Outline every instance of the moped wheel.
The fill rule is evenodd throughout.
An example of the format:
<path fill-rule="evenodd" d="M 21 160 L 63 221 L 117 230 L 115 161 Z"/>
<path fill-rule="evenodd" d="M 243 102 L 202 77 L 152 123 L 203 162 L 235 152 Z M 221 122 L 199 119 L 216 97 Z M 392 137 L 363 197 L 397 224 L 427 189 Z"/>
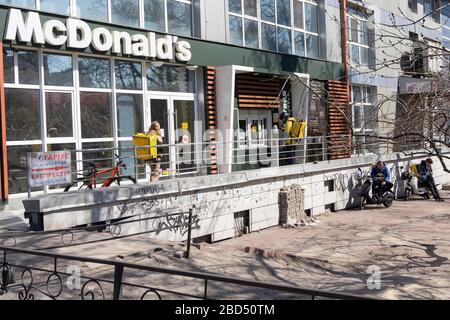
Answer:
<path fill-rule="evenodd" d="M 387 208 L 391 207 L 393 203 L 394 200 L 393 197 L 389 196 L 383 201 L 383 205 Z"/>

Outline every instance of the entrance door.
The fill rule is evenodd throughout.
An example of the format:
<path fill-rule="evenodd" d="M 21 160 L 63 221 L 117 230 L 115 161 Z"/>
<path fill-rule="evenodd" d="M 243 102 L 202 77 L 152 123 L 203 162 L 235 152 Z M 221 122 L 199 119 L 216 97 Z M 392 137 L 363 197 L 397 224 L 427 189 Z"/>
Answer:
<path fill-rule="evenodd" d="M 148 106 L 150 107 L 150 122 L 147 127 L 147 129 L 152 121 L 158 121 L 161 125 L 161 133 L 165 146 L 161 148 L 162 154 L 162 160 L 161 167 L 163 172 L 163 176 L 173 176 L 181 174 L 192 173 L 197 171 L 197 167 L 195 161 L 195 132 L 194 128 L 195 120 L 195 108 L 194 99 L 181 97 L 151 95 Z"/>

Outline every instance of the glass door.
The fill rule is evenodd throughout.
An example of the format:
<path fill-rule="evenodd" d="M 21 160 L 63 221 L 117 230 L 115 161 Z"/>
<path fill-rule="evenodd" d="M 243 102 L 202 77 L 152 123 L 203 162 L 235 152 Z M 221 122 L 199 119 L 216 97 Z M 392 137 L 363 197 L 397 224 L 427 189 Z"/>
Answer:
<path fill-rule="evenodd" d="M 170 175 L 171 171 L 171 164 L 170 149 L 168 145 L 173 143 L 171 139 L 170 132 L 170 116 L 169 118 L 170 110 L 170 98 L 166 97 L 156 98 L 150 98 L 150 122 L 146 126 L 146 131 L 148 131 L 152 122 L 157 120 L 160 124 L 161 128 L 161 134 L 163 141 L 163 146 L 159 148 L 159 152 L 161 156 L 161 165 L 162 175 L 166 176 Z"/>
<path fill-rule="evenodd" d="M 165 146 L 161 148 L 162 160 L 161 167 L 163 176 L 171 176 L 188 173 L 196 172 L 197 168 L 195 158 L 196 149 L 195 144 L 195 106 L 194 99 L 180 97 L 152 95 L 149 102 L 150 112 L 150 121 L 147 125 L 146 130 L 150 127 L 151 122 L 158 121 L 161 126 L 161 133 L 163 140 Z"/>
<path fill-rule="evenodd" d="M 177 146 L 176 150 L 177 168 L 177 174 L 189 173 L 197 171 L 195 156 L 196 150 L 195 141 L 195 108 L 193 100 L 183 100 L 172 98 L 174 111 L 175 135 L 175 139 Z"/>

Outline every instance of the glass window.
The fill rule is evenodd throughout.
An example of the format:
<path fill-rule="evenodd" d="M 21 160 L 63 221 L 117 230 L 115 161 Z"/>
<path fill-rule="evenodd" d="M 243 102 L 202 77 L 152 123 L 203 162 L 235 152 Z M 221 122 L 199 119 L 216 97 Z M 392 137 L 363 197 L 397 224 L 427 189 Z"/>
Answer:
<path fill-rule="evenodd" d="M 275 26 L 262 23 L 261 25 L 262 27 L 261 34 L 262 48 L 268 50 L 275 51 L 277 50 L 276 33 L 276 28 Z"/>
<path fill-rule="evenodd" d="M 53 13 L 65 15 L 70 15 L 69 2 L 71 1 L 67 0 L 40 0 L 40 10 L 47 11 Z"/>
<path fill-rule="evenodd" d="M 73 137 L 72 107 L 72 93 L 52 92 L 47 92 L 45 95 L 46 106 L 47 134 L 48 138 L 67 137 Z"/>
<path fill-rule="evenodd" d="M 168 20 L 168 32 L 171 33 L 180 35 L 185 36 L 191 36 L 192 32 L 191 11 L 191 5 L 189 4 L 176 1 L 172 0 L 168 0 L 167 4 Z"/>
<path fill-rule="evenodd" d="M 45 81 L 45 85 L 64 86 L 73 86 L 72 58 L 71 56 L 63 55 L 48 54 L 44 54 L 44 65 Z"/>
<path fill-rule="evenodd" d="M 353 106 L 353 123 L 354 129 L 361 129 L 362 125 L 362 120 L 361 105 L 359 104 L 357 104 Z"/>
<path fill-rule="evenodd" d="M 135 176 L 136 173 L 138 179 L 145 179 L 145 175 L 146 165 L 138 163 L 136 169 L 135 156 L 135 151 L 134 146 L 132 141 L 120 141 L 119 144 L 119 154 L 122 160 L 126 164 L 126 168 L 121 168 L 120 174 L 125 176 L 128 175 Z"/>
<path fill-rule="evenodd" d="M 368 66 L 369 64 L 369 49 L 367 48 L 361 47 L 360 50 L 361 55 L 360 64 L 364 66 Z"/>
<path fill-rule="evenodd" d="M 305 56 L 305 48 L 304 37 L 304 33 L 300 32 L 295 32 L 295 40 L 294 38 L 295 44 L 295 53 L 296 55 Z"/>
<path fill-rule="evenodd" d="M 126 61 L 121 61 L 117 60 L 115 64 L 116 87 L 117 89 L 142 90 L 142 67 L 141 63 L 138 63 Z"/>
<path fill-rule="evenodd" d="M 351 45 L 351 58 L 354 63 L 358 64 L 360 63 L 359 54 L 359 47 L 356 45 Z"/>
<path fill-rule="evenodd" d="M 291 32 L 289 29 L 283 28 L 278 27 L 278 38 L 277 36 L 278 44 L 278 51 L 284 53 L 290 53 L 292 52 L 291 39 Z"/>
<path fill-rule="evenodd" d="M 17 89 L 9 89 L 5 88 L 6 122 L 6 130 L 7 140 L 11 141 L 40 140 L 40 99 L 39 90 Z"/>
<path fill-rule="evenodd" d="M 241 0 L 230 0 L 228 1 L 229 5 L 229 11 L 235 13 L 241 14 L 242 13 Z"/>
<path fill-rule="evenodd" d="M 94 162 L 99 169 L 112 167 L 114 155 L 113 146 L 113 142 L 95 142 L 91 143 L 82 143 L 82 150 L 90 150 L 82 152 L 83 162 L 83 166 L 84 170 L 88 170 L 88 162 Z M 97 178 L 97 183 L 102 183 L 109 177 L 110 173 L 109 173 Z"/>
<path fill-rule="evenodd" d="M 185 92 L 193 93 L 195 90 L 195 72 L 187 70 L 184 66 L 164 65 L 157 67 L 150 65 L 147 69 L 147 74 L 146 72 L 148 86 L 148 90 L 153 91 Z"/>
<path fill-rule="evenodd" d="M 4 82 L 7 83 L 13 83 L 15 82 L 14 77 L 15 79 L 14 72 L 14 53 L 12 50 L 4 48 L 3 50 L 4 76 Z"/>
<path fill-rule="evenodd" d="M 360 21 L 360 26 L 359 39 L 359 43 L 364 45 L 368 46 L 368 33 L 367 22 L 365 21 Z"/>
<path fill-rule="evenodd" d="M 35 85 L 39 84 L 39 78 L 38 55 L 36 51 L 17 51 L 18 60 L 19 78 L 19 83 L 24 84 L 28 84 Z"/>
<path fill-rule="evenodd" d="M 35 9 L 35 0 L 0 0 L 0 4 L 8 5 L 13 6 L 21 7 L 31 9 Z"/>
<path fill-rule="evenodd" d="M 79 57 L 79 68 L 80 86 L 88 88 L 110 88 L 110 61 L 107 59 L 102 59 L 86 57 Z"/>
<path fill-rule="evenodd" d="M 116 103 L 117 105 L 118 132 L 118 137 L 132 137 L 135 133 L 139 132 L 143 132 L 143 116 L 142 95 L 118 94 Z"/>
<path fill-rule="evenodd" d="M 28 190 L 28 175 L 27 152 L 42 152 L 40 143 L 39 145 L 15 146 L 8 146 L 7 149 L 8 175 L 8 179 L 9 193 L 11 194 L 26 193 Z M 42 188 L 33 188 L 32 191 L 37 191 L 42 190 Z"/>
<path fill-rule="evenodd" d="M 243 44 L 242 25 L 242 19 L 238 17 L 233 16 L 229 16 L 229 24 L 230 42 L 233 44 L 237 45 L 241 45 Z"/>
<path fill-rule="evenodd" d="M 257 0 L 245 0 L 244 3 L 244 14 L 247 15 L 255 17 L 257 17 Z"/>
<path fill-rule="evenodd" d="M 258 37 L 258 22 L 253 20 L 245 19 L 245 45 L 249 47 L 258 48 L 258 42 L 259 44 Z"/>
<path fill-rule="evenodd" d="M 319 55 L 318 42 L 318 36 L 307 34 L 306 35 L 306 43 L 307 57 L 314 58 L 316 58 L 317 59 Z"/>
<path fill-rule="evenodd" d="M 262 20 L 270 22 L 275 23 L 275 0 L 261 0 L 260 4 L 261 8 L 261 18 Z"/>
<path fill-rule="evenodd" d="M 107 138 L 112 136 L 111 112 L 110 93 L 101 93 L 81 92 L 80 95 L 81 130 L 82 138 Z"/>
<path fill-rule="evenodd" d="M 144 5 L 145 27 L 147 29 L 165 32 L 166 29 L 165 24 L 165 7 L 164 0 L 145 0 Z"/>
<path fill-rule="evenodd" d="M 289 26 L 291 25 L 290 20 L 290 0 L 277 0 L 277 12 L 278 24 Z"/>
<path fill-rule="evenodd" d="M 358 37 L 358 22 L 357 20 L 352 18 L 351 21 L 351 41 L 354 42 L 358 43 L 359 38 Z"/>
<path fill-rule="evenodd" d="M 312 32 L 317 33 L 318 28 L 317 23 L 317 6 L 306 3 L 305 4 L 305 30 L 308 31 Z"/>
<path fill-rule="evenodd" d="M 302 2 L 295 0 L 294 1 L 294 26 L 297 28 L 303 29 L 304 28 L 303 21 L 303 2 Z"/>
<path fill-rule="evenodd" d="M 91 20 L 108 21 L 108 0 L 76 0 L 77 10 L 77 15 L 83 19 Z"/>
<path fill-rule="evenodd" d="M 139 27 L 140 23 L 139 22 L 139 0 L 111 0 L 111 5 L 112 23 L 122 25 L 135 27 Z"/>

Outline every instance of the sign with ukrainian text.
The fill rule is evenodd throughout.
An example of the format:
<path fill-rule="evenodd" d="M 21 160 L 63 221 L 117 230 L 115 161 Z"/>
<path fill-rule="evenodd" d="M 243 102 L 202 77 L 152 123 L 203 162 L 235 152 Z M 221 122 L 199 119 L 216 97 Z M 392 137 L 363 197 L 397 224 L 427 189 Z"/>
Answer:
<path fill-rule="evenodd" d="M 30 187 L 37 187 L 57 185 L 62 185 L 71 183 L 71 155 L 70 151 L 56 151 L 58 152 L 32 153 L 27 153 L 28 167 L 28 179 Z"/>

